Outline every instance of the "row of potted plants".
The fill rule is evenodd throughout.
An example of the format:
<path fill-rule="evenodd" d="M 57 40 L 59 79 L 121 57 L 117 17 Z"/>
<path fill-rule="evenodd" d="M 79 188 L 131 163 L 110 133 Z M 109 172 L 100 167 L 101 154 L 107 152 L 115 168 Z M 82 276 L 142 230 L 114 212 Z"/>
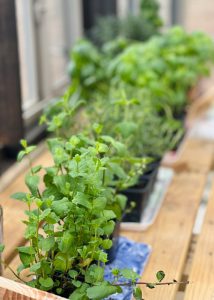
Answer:
<path fill-rule="evenodd" d="M 187 102 L 187 92 L 192 85 L 196 84 L 197 80 L 207 72 L 214 55 L 213 42 L 203 34 L 188 34 L 179 28 L 174 28 L 164 35 L 153 38 L 145 43 L 136 43 L 129 40 L 119 54 L 101 52 L 87 41 L 81 41 L 73 48 L 71 65 L 72 83 L 64 95 L 48 108 L 40 121 L 46 123 L 49 131 L 55 135 L 48 139 L 48 146 L 54 163 L 46 169 L 41 166 L 32 167 L 25 180 L 29 193 L 15 193 L 12 197 L 27 204 L 25 237 L 30 245 L 17 248 L 22 263 L 18 269 L 17 277 L 25 282 L 20 273 L 26 268 L 32 277 L 28 285 L 57 294 L 72 300 L 102 299 L 116 293 L 120 293 L 123 285 L 132 286 L 135 299 L 142 299 L 141 289 L 137 286 L 138 274 L 128 269 L 112 270 L 115 279 L 112 283 L 104 280 L 104 268 L 110 257 L 112 250 L 112 235 L 116 226 L 136 198 L 148 195 L 154 183 L 159 162 L 166 151 L 175 148 L 183 133 L 182 122 L 176 119 L 185 109 Z M 26 141 L 22 140 L 23 149 L 17 158 L 20 160 L 34 150 L 34 146 L 28 146 Z M 157 274 L 157 281 L 161 283 L 165 274 L 160 270 Z M 150 288 L 154 288 L 157 283 L 145 283 Z M 130 201 L 127 207 L 127 195 Z M 41 177 L 44 189 L 40 184 Z"/>
<path fill-rule="evenodd" d="M 122 39 L 111 42 L 115 47 L 109 47 L 109 43 L 104 45 L 102 52 L 88 41 L 84 40 L 77 43 L 74 47 L 71 54 L 70 74 L 72 78 L 72 84 L 66 94 L 49 108 L 43 120 L 48 126 L 48 130 L 63 136 L 68 136 L 74 132 L 84 130 L 90 132 L 91 124 L 98 119 L 104 133 L 127 145 L 131 155 L 138 157 L 149 157 L 153 159 L 148 166 L 147 174 L 138 177 L 141 182 L 123 192 L 129 199 L 129 203 L 136 201 L 135 207 L 123 220 L 139 221 L 141 212 L 138 207 L 143 207 L 142 199 L 147 200 L 156 177 L 158 165 L 166 151 L 176 149 L 182 139 L 185 130 L 183 122 L 188 102 L 188 92 L 202 76 L 208 74 L 214 58 L 213 41 L 203 33 L 195 33 L 189 34 L 179 27 L 175 27 L 165 34 L 154 37 L 144 43 Z M 78 108 L 84 105 L 84 109 Z"/>

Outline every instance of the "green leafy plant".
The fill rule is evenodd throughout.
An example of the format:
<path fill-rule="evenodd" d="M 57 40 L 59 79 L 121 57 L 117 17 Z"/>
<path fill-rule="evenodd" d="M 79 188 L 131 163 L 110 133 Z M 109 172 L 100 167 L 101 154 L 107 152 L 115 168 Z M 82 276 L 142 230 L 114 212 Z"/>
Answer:
<path fill-rule="evenodd" d="M 208 75 L 209 71 L 214 60 L 214 45 L 212 40 L 207 35 L 198 32 L 190 34 L 186 33 L 181 27 L 174 27 L 163 35 L 154 37 L 145 43 L 136 43 L 129 46 L 118 56 L 112 61 L 109 67 L 109 77 L 113 79 L 111 83 L 118 86 L 122 83 L 126 85 L 144 89 L 151 101 L 157 107 L 165 104 L 171 108 L 174 114 L 182 112 L 187 102 L 187 94 L 190 88 L 195 85 L 200 77 Z"/>
<path fill-rule="evenodd" d="M 17 270 L 17 274 L 13 272 L 16 277 L 28 285 L 63 296 L 72 300 L 79 299 L 102 299 L 110 295 L 122 292 L 121 286 L 127 285 L 132 287 L 136 299 L 140 299 L 141 292 L 137 285 L 139 276 L 131 270 L 126 269 L 118 271 L 113 270 L 114 282 L 109 282 L 104 279 L 104 267 L 108 257 L 104 250 L 111 248 L 112 242 L 109 238 L 114 229 L 116 214 L 110 209 L 108 194 L 111 193 L 112 203 L 116 196 L 114 189 L 105 184 L 103 176 L 109 167 L 108 150 L 108 145 L 97 141 L 89 144 L 87 139 L 83 136 L 73 136 L 68 140 L 55 138 L 49 139 L 48 144 L 53 160 L 53 165 L 49 167 L 36 166 L 31 168 L 30 172 L 26 175 L 25 182 L 29 191 L 25 193 L 19 192 L 11 196 L 15 199 L 24 202 L 27 206 L 26 214 L 27 218 L 24 222 L 26 226 L 25 237 L 29 245 L 17 248 L 21 262 Z M 27 282 L 21 278 L 21 271 L 27 269 L 32 279 Z M 28 147 L 26 141 L 22 140 L 22 144 L 25 152 Z M 159 282 L 164 278 L 164 272 L 157 277 Z M 39 187 L 42 177 L 44 188 Z M 4 251 L 4 246 L 0 244 L 0 252 Z M 151 288 L 151 284 L 147 283 L 147 287 Z M 118 282 L 122 277 L 124 282 Z M 159 285 L 155 283 L 153 286 Z"/>
<path fill-rule="evenodd" d="M 16 193 L 12 197 L 26 203 L 28 208 L 26 212 L 27 218 L 24 222 L 26 226 L 25 237 L 30 246 L 17 247 L 22 264 L 18 267 L 18 276 L 24 269 L 28 269 L 33 278 L 28 285 L 74 299 L 78 298 L 83 299 L 100 299 L 116 292 L 121 292 L 120 287 L 113 286 L 103 279 L 104 270 L 103 265 L 107 260 L 107 255 L 103 250 L 110 248 L 112 243 L 109 237 L 114 229 L 114 220 L 116 216 L 113 210 L 109 209 L 109 197 L 114 202 L 116 197 L 114 189 L 106 186 L 103 181 L 103 175 L 109 164 L 108 158 L 104 155 L 108 149 L 108 145 L 96 141 L 93 146 L 88 144 L 84 137 L 72 136 L 68 141 L 55 138 L 48 140 L 49 148 L 53 158 L 54 164 L 44 170 L 43 181 L 45 188 L 41 191 L 39 186 L 41 166 L 35 167 L 27 174 L 25 182 L 30 192 L 25 193 Z"/>
<path fill-rule="evenodd" d="M 96 45 L 103 47 L 107 43 L 121 37 L 129 40 L 133 40 L 144 41 L 148 39 L 152 36 L 158 34 L 161 27 L 162 27 L 163 23 L 159 15 L 159 6 L 157 0 L 147 1 L 149 0 L 144 0 L 140 2 L 139 10 L 137 14 L 128 14 L 125 18 L 120 18 L 116 16 L 107 16 L 98 18 L 95 25 L 89 33 L 89 36 Z"/>
<path fill-rule="evenodd" d="M 127 97 L 125 89 L 117 91 L 113 89 L 110 93 L 109 98 L 105 103 L 99 98 L 94 102 L 87 106 L 87 111 L 89 119 L 89 123 L 98 118 L 103 125 L 103 132 L 114 137 L 126 145 L 131 155 L 138 157 L 162 157 L 166 151 L 173 149 L 180 139 L 183 133 L 183 130 L 180 122 L 174 119 L 171 112 L 168 108 L 162 108 L 167 111 L 161 116 L 159 115 L 157 110 L 146 97 L 146 95 L 135 89 L 127 90 L 128 95 L 136 93 L 135 97 Z"/>
<path fill-rule="evenodd" d="M 89 100 L 91 95 L 91 91 L 94 89 L 99 90 L 99 92 L 104 92 L 106 89 L 106 85 L 105 78 L 106 80 L 105 72 L 103 69 L 103 58 L 101 54 L 97 48 L 89 41 L 85 40 L 81 40 L 76 43 L 72 49 L 71 54 L 71 59 L 68 70 L 72 81 L 72 86 L 76 94 L 78 94 L 79 98 Z"/>

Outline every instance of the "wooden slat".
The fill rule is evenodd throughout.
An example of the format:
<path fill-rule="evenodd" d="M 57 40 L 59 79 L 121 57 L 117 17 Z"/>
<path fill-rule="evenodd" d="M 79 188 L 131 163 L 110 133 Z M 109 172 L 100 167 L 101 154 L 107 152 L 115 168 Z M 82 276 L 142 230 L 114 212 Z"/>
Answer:
<path fill-rule="evenodd" d="M 4 245 L 5 243 L 4 259 L 9 263 L 16 253 L 15 250 L 16 247 L 21 245 L 25 242 L 23 237 L 25 226 L 21 221 L 26 218 L 24 212 L 27 206 L 23 203 L 12 199 L 9 197 L 14 193 L 21 191 L 25 191 L 27 190 L 24 183 L 24 179 L 25 175 L 28 171 L 27 169 L 26 171 L 19 175 L 0 195 L 0 202 L 3 208 L 4 220 L 4 226 L 3 224 L 4 232 Z M 40 157 L 36 159 L 34 163 L 35 165 L 42 164 L 43 166 L 47 166 L 51 164 L 50 154 L 45 150 L 40 156 Z"/>
<path fill-rule="evenodd" d="M 186 124 L 188 127 L 192 125 L 196 121 L 200 118 L 203 117 L 204 114 L 207 110 L 214 102 L 214 90 L 213 81 L 212 84 L 207 84 L 204 82 L 205 87 L 206 85 L 206 91 L 203 87 L 204 91 L 200 97 L 193 102 L 189 108 L 186 120 Z"/>
<path fill-rule="evenodd" d="M 213 271 L 214 265 L 214 181 L 211 193 L 209 199 L 207 210 L 204 221 L 201 234 L 200 234 L 197 245 L 189 278 L 191 284 L 187 286 L 185 296 L 185 300 L 214 300 L 214 275 Z"/>
<path fill-rule="evenodd" d="M 194 139 L 187 138 L 184 142 L 179 152 L 178 157 L 177 163 L 178 163 L 185 166 L 186 164 L 186 169 L 190 172 L 208 173 L 212 167 L 213 163 L 214 153 L 214 143 L 206 140 Z"/>
<path fill-rule="evenodd" d="M 181 277 L 191 238 L 194 222 L 205 184 L 206 176 L 202 174 L 186 173 L 176 174 L 173 180 L 166 195 L 164 202 L 158 217 L 152 227 L 151 226 L 147 232 L 138 233 L 130 232 L 123 232 L 123 235 L 140 242 L 149 243 L 152 247 L 152 253 L 150 259 L 143 275 L 143 280 L 151 282 L 155 280 L 155 273 L 159 270 L 164 270 L 166 273 L 166 280 L 181 279 Z M 142 287 L 144 298 L 148 300 L 174 299 L 178 288 L 179 287 L 174 285 L 172 286 L 162 286 L 152 290 Z"/>
<path fill-rule="evenodd" d="M 1 277 L 0 278 L 0 299 L 3 300 L 61 300 L 66 299 L 43 291 L 38 290 L 17 282 Z"/>

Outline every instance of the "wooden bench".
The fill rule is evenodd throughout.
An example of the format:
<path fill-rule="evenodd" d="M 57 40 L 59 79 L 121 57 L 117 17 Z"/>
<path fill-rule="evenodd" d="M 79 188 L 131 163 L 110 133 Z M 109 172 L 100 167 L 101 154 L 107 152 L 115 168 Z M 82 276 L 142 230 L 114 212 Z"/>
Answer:
<path fill-rule="evenodd" d="M 214 212 L 214 205 L 211 201 L 214 197 L 214 187 L 210 197 L 206 216 L 204 220 L 203 229 L 199 237 L 193 236 L 193 229 L 199 206 L 201 202 L 204 190 L 206 186 L 208 174 L 212 168 L 214 149 L 214 143 L 198 140 L 192 140 L 188 139 L 184 141 L 178 157 L 178 163 L 186 163 L 189 167 L 175 174 L 166 194 L 164 201 L 158 216 L 153 225 L 146 232 L 127 230 L 120 233 L 134 240 L 150 244 L 152 248 L 152 252 L 148 263 L 142 277 L 144 281 L 154 281 L 156 271 L 161 270 L 165 270 L 167 282 L 173 279 L 180 280 L 185 280 L 189 279 L 191 283 L 187 286 L 181 286 L 175 285 L 158 287 L 152 290 L 142 287 L 143 295 L 146 300 L 169 300 L 173 299 L 198 300 L 198 299 L 209 300 L 214 292 L 214 275 L 212 275 L 212 266 L 214 251 L 214 237 L 212 228 L 214 227 L 214 218 L 212 219 Z M 4 210 L 4 224 L 5 242 L 7 249 L 5 256 L 6 261 L 9 262 L 12 268 L 16 269 L 19 263 L 18 257 L 14 251 L 14 247 L 19 245 L 25 241 L 22 239 L 24 229 L 19 220 L 24 217 L 22 204 L 9 199 L 9 195 L 15 192 L 24 190 L 24 172 L 17 177 L 9 187 L 4 190 L 0 196 Z M 1 299 L 43 299 L 38 292 L 33 293 L 31 289 L 27 288 L 23 297 L 20 296 L 23 290 L 23 286 L 16 283 L 14 287 L 13 282 L 0 278 L 0 295 L 4 295 Z M 49 165 L 50 159 L 46 151 L 34 163 L 41 164 Z M 15 280 L 9 271 L 5 269 L 4 277 Z M 10 294 L 8 290 L 10 290 L 12 297 L 8 297 Z M 192 252 L 192 248 L 197 249 Z M 17 294 L 17 298 L 13 295 Z"/>

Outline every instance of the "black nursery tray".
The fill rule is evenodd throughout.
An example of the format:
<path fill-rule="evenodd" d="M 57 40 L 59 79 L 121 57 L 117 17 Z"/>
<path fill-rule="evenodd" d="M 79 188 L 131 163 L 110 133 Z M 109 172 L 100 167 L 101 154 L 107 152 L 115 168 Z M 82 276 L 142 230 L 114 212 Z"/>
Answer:
<path fill-rule="evenodd" d="M 155 182 L 151 193 L 148 196 L 148 192 L 151 187 L 149 186 L 147 190 L 142 190 L 144 193 L 141 199 L 139 194 L 131 194 L 139 197 L 139 205 L 137 209 L 136 208 L 137 213 L 132 216 L 134 217 L 127 218 L 129 217 L 124 217 L 121 224 L 122 229 L 128 229 L 132 227 L 137 230 L 142 230 L 148 228 L 154 221 L 159 211 L 163 201 L 166 191 L 171 180 L 173 176 L 173 171 L 172 169 L 160 167 L 158 171 L 156 182 Z"/>
<path fill-rule="evenodd" d="M 122 192 L 126 197 L 127 195 L 127 207 L 130 207 L 132 202 L 136 203 L 135 204 L 135 207 L 128 213 L 123 217 L 123 221 L 126 222 L 140 222 L 142 212 L 144 209 L 146 205 L 150 195 L 152 193 L 157 177 L 160 161 L 154 161 L 148 165 L 147 170 L 139 178 L 138 184 Z"/>

